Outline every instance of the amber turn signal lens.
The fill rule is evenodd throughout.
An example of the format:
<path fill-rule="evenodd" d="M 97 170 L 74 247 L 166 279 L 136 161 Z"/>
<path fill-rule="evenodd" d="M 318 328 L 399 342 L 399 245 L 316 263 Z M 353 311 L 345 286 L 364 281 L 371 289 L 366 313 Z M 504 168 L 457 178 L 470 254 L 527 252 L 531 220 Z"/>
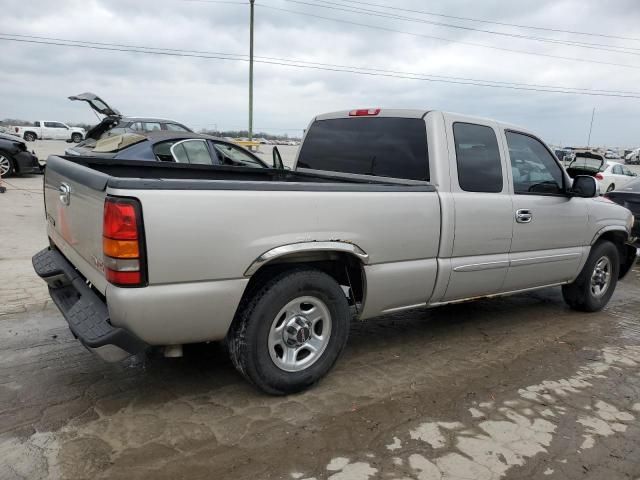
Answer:
<path fill-rule="evenodd" d="M 137 240 L 116 240 L 109 238 L 103 237 L 103 250 L 104 254 L 114 258 L 139 258 L 139 245 Z"/>

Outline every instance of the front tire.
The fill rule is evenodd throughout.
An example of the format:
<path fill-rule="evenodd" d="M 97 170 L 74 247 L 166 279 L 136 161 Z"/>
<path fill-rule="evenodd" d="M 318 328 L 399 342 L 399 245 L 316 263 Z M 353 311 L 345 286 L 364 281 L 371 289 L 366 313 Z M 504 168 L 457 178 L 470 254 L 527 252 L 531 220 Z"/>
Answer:
<path fill-rule="evenodd" d="M 572 309 L 587 312 L 596 312 L 604 308 L 609 301 L 616 287 L 619 274 L 620 264 L 618 249 L 611 241 L 599 241 L 593 248 L 586 263 L 576 280 L 571 284 L 562 286 L 563 299 Z"/>
<path fill-rule="evenodd" d="M 344 291 L 333 278 L 321 271 L 309 269 L 298 269 L 281 273 L 270 280 L 241 305 L 227 337 L 227 344 L 231 359 L 237 370 L 256 386 L 268 394 L 283 395 L 302 391 L 320 380 L 333 366 L 347 342 L 350 323 L 350 310 Z"/>
<path fill-rule="evenodd" d="M 0 152 L 0 176 L 3 178 L 12 176 L 15 172 L 15 167 L 14 160 L 7 154 Z"/>
<path fill-rule="evenodd" d="M 83 138 L 81 134 L 77 133 L 74 133 L 71 138 L 74 143 L 79 143 L 81 142 Z"/>

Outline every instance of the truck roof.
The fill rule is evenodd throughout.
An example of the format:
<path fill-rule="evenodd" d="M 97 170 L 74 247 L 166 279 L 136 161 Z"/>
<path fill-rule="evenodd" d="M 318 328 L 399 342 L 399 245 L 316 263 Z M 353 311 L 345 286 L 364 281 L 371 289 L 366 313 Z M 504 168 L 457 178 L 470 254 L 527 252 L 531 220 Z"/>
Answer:
<path fill-rule="evenodd" d="M 480 122 L 482 123 L 489 122 L 497 123 L 499 127 L 506 129 L 513 129 L 524 132 L 529 132 L 529 130 L 518 125 L 510 124 L 486 117 L 482 117 L 463 114 L 452 112 L 423 109 L 409 109 L 387 108 L 374 108 L 361 110 L 378 110 L 378 113 L 367 115 L 370 117 L 386 117 L 409 118 L 423 118 L 428 113 L 436 112 L 445 115 L 452 115 L 458 118 L 462 117 L 471 123 Z M 316 116 L 312 121 L 354 117 L 350 114 L 359 108 L 352 110 L 344 110 L 325 113 Z"/>

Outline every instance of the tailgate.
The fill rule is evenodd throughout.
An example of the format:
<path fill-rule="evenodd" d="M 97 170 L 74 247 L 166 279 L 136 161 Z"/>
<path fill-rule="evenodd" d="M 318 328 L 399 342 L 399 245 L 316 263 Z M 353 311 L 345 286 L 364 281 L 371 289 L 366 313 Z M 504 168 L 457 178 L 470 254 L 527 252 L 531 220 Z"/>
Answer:
<path fill-rule="evenodd" d="M 108 175 L 85 166 L 51 155 L 47 161 L 44 180 L 44 195 L 48 234 L 55 245 L 67 258 L 101 293 L 105 293 L 107 283 L 104 274 L 102 243 L 103 217 L 104 204 Z"/>

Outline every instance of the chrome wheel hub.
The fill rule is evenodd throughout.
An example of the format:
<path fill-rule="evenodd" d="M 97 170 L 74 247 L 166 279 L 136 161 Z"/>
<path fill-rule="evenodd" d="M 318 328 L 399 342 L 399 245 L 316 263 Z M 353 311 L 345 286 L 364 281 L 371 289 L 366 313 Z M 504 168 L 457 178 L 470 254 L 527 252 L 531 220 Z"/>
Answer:
<path fill-rule="evenodd" d="M 326 305 L 318 298 L 311 296 L 303 296 L 295 299 L 286 304 L 279 312 L 273 321 L 269 332 L 268 347 L 270 356 L 275 365 L 282 370 L 289 372 L 303 371 L 317 361 L 323 354 L 329 342 L 332 326 L 332 321 L 330 313 Z"/>
<path fill-rule="evenodd" d="M 283 337 L 285 344 L 289 347 L 299 347 L 305 344 L 311 338 L 311 322 L 306 317 L 300 316 L 295 316 L 287 322 L 283 331 Z"/>
<path fill-rule="evenodd" d="M 608 257 L 602 257 L 597 261 L 592 273 L 590 286 L 592 294 L 597 297 L 599 297 L 605 294 L 609 287 L 611 278 L 611 263 Z"/>
<path fill-rule="evenodd" d="M 8 158 L 2 155 L 0 155 L 0 175 L 5 176 L 9 171 L 10 167 L 10 163 Z"/>

